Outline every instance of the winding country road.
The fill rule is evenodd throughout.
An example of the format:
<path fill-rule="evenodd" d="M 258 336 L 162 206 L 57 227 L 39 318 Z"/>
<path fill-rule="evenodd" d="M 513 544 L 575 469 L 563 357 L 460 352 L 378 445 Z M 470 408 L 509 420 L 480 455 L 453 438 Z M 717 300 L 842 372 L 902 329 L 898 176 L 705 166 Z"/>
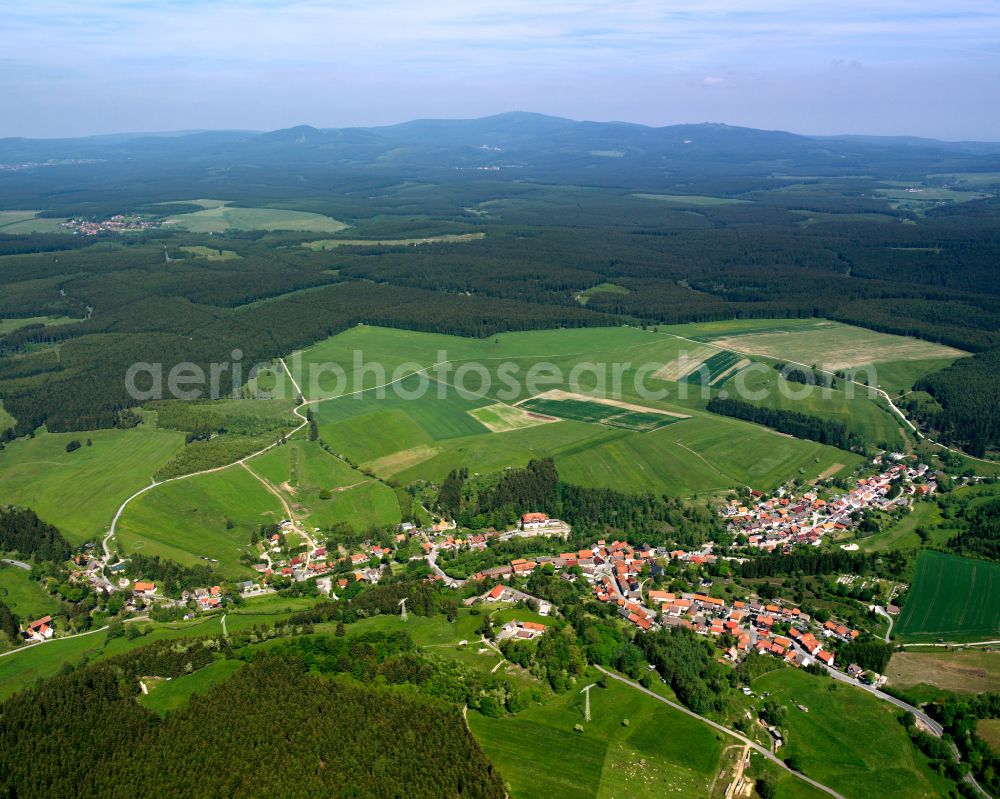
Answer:
<path fill-rule="evenodd" d="M 712 727 L 718 731 L 735 738 L 745 745 L 750 747 L 779 767 L 799 779 L 837 799 L 846 799 L 842 795 L 831 788 L 801 773 L 790 768 L 780 759 L 774 753 L 739 733 L 700 715 L 679 704 L 665 698 L 629 679 L 599 666 L 594 666 L 597 670 L 607 676 L 633 688 L 675 709 Z"/>
<path fill-rule="evenodd" d="M 141 495 L 161 485 L 198 476 L 218 472 L 239 465 L 243 465 L 248 461 L 261 455 L 280 445 L 283 441 L 279 439 L 271 444 L 259 450 L 230 463 L 158 481 L 154 479 L 150 484 L 137 491 L 123 501 L 117 510 L 106 534 L 102 539 L 103 556 L 102 567 L 107 567 L 112 559 L 109 543 L 116 531 L 120 518 L 128 504 Z M 303 408 L 324 402 L 352 396 L 390 386 L 414 375 L 423 373 L 450 362 L 450 360 L 441 361 L 415 371 L 409 372 L 379 385 L 361 388 L 335 396 L 309 400 L 304 399 L 299 385 L 293 376 L 283 358 L 278 358 L 302 402 L 292 410 L 293 414 L 302 420 L 300 424 L 283 437 L 286 441 L 308 425 L 308 419 L 302 412 Z"/>

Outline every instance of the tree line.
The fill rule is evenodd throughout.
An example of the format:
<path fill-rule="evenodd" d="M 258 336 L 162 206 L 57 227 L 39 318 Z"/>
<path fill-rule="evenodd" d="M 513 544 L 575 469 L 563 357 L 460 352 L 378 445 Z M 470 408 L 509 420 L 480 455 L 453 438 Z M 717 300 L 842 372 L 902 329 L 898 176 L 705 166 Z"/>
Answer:
<path fill-rule="evenodd" d="M 858 434 L 849 431 L 847 425 L 839 421 L 825 419 L 796 411 L 767 408 L 740 400 L 716 396 L 709 400 L 706 407 L 711 412 L 763 425 L 789 435 L 849 450 L 863 446 L 864 442 Z"/>

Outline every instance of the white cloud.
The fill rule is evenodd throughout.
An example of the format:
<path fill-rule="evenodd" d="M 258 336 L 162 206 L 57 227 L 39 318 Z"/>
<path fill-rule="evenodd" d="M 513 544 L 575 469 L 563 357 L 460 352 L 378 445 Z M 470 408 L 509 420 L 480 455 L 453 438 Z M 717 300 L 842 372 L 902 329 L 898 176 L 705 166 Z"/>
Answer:
<path fill-rule="evenodd" d="M 708 87 L 719 87 L 725 85 L 727 82 L 725 78 L 713 76 L 708 76 L 703 79 L 702 84 Z"/>

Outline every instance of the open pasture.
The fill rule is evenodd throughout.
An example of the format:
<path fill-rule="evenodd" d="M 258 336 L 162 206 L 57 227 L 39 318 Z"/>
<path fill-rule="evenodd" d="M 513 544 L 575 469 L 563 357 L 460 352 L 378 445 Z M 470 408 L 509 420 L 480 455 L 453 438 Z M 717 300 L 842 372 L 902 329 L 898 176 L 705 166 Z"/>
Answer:
<path fill-rule="evenodd" d="M 398 502 L 392 489 L 353 468 L 341 459 L 324 451 L 317 442 L 295 439 L 252 460 L 250 466 L 282 494 L 295 516 L 313 527 L 327 528 L 344 521 L 359 531 L 371 527 L 398 523 L 400 519 Z"/>
<path fill-rule="evenodd" d="M 244 665 L 243 661 L 222 659 L 214 662 L 192 673 L 172 679 L 152 679 L 144 681 L 149 693 L 138 697 L 138 703 L 164 717 L 167 713 L 187 706 L 192 696 L 205 694 L 236 672 Z"/>
<path fill-rule="evenodd" d="M 55 612 L 59 609 L 59 602 L 48 594 L 39 581 L 31 579 L 28 571 L 17 567 L 0 564 L 0 601 L 24 622 Z"/>
<path fill-rule="evenodd" d="M 741 387 L 749 396 L 763 396 L 753 403 L 770 408 L 804 413 L 821 418 L 844 423 L 849 431 L 858 433 L 868 442 L 889 449 L 903 448 L 905 439 L 901 429 L 902 421 L 875 397 L 869 397 L 869 389 L 836 379 L 837 388 L 826 389 L 819 385 L 808 386 L 785 380 L 777 370 L 758 364 L 753 368 L 733 376 L 722 384 L 731 397 L 740 397 L 736 387 Z"/>
<path fill-rule="evenodd" d="M 57 325 L 78 322 L 82 320 L 65 316 L 40 316 L 39 317 L 13 318 L 0 319 L 0 336 L 19 328 L 34 324 L 53 325 Z"/>
<path fill-rule="evenodd" d="M 182 246 L 178 249 L 196 259 L 202 259 L 210 261 L 216 261 L 239 260 L 241 256 L 232 250 L 212 248 L 206 246 L 195 245 L 191 246 Z"/>
<path fill-rule="evenodd" d="M 165 226 L 175 226 L 196 233 L 222 233 L 228 230 L 249 230 L 335 233 L 348 227 L 342 222 L 317 213 L 269 208 L 243 208 L 222 204 L 203 208 L 203 210 L 171 217 L 163 221 Z"/>
<path fill-rule="evenodd" d="M 658 429 L 672 423 L 680 421 L 683 417 L 657 412 L 642 412 L 594 401 L 571 398 L 563 399 L 553 399 L 540 397 L 522 401 L 519 406 L 535 413 L 560 418 L 601 424 L 639 432 L 646 432 Z"/>
<path fill-rule="evenodd" d="M 405 483 L 417 479 L 439 480 L 459 465 L 481 474 L 523 464 L 533 457 L 553 456 L 566 478 L 589 486 L 687 493 L 711 493 L 747 483 L 766 491 L 794 474 L 809 480 L 837 465 L 852 469 L 859 459 L 832 448 L 783 436 L 758 426 L 706 414 L 699 399 L 644 399 L 630 387 L 636 364 L 668 364 L 692 344 L 667 332 L 656 333 L 625 327 L 507 334 L 480 340 L 359 326 L 287 359 L 291 368 L 305 374 L 326 360 L 350 367 L 356 358 L 367 364 L 382 364 L 382 371 L 352 377 L 341 387 L 340 396 L 313 406 L 322 439 L 339 452 L 379 474 Z M 517 366 L 521 380 L 514 395 L 498 397 L 505 384 L 494 379 L 487 397 L 464 398 L 454 386 L 460 368 L 477 363 L 495 376 L 501 364 Z M 626 362 L 634 365 L 624 372 L 622 399 L 608 399 L 609 385 L 580 365 Z M 523 375 L 540 360 L 560 369 L 562 377 L 532 392 Z M 371 388 L 385 383 L 402 366 L 414 371 L 448 360 L 449 371 L 443 376 L 436 369 L 401 379 L 381 392 Z M 517 403 L 517 412 L 564 418 L 557 424 L 511 424 L 509 402 Z M 581 412 L 573 414 L 570 405 L 534 407 L 523 400 L 573 400 Z M 305 390 L 309 396 L 325 396 L 331 385 Z M 503 435 L 495 435 L 499 413 L 505 414 Z M 477 376 L 466 382 L 472 390 L 480 387 Z M 566 380 L 576 370 L 578 388 Z M 688 416 L 683 425 L 670 423 Z"/>
<path fill-rule="evenodd" d="M 709 726 L 676 711 L 627 686 L 611 681 L 607 688 L 593 688 L 591 694 L 591 722 L 584 721 L 583 698 L 575 689 L 555 697 L 541 706 L 534 706 L 510 718 L 491 719 L 470 712 L 468 721 L 477 740 L 500 771 L 510 790 L 511 799 L 549 799 L 564 796 L 598 799 L 625 796 L 647 799 L 671 795 L 683 799 L 707 796 L 720 759 L 722 746 Z M 590 675 L 580 685 L 596 682 L 595 675 Z M 584 732 L 574 732 L 575 724 L 583 724 Z"/>
<path fill-rule="evenodd" d="M 120 547 L 125 553 L 138 552 L 176 561 L 184 565 L 207 565 L 216 567 L 223 578 L 236 579 L 252 573 L 239 559 L 249 544 L 251 532 L 266 524 L 279 521 L 283 516 L 282 504 L 246 469 L 233 467 L 227 469 L 163 484 L 139 496 L 127 506 L 120 520 L 116 535 Z"/>
<path fill-rule="evenodd" d="M 970 641 L 1000 638 L 1000 564 L 932 551 L 922 551 L 918 556 L 907 600 L 895 629 L 898 637 L 907 641 Z"/>
<path fill-rule="evenodd" d="M 135 491 L 150 483 L 154 472 L 171 458 L 183 445 L 184 435 L 178 432 L 149 429 L 142 426 L 132 430 L 100 430 L 76 433 L 49 433 L 41 430 L 32 438 L 22 438 L 8 444 L 0 453 L 0 496 L 3 502 L 30 507 L 44 520 L 57 526 L 72 543 L 79 544 L 100 538 L 107 529 L 119 504 Z M 84 445 L 72 452 L 66 452 L 66 445 L 76 438 Z"/>
<path fill-rule="evenodd" d="M 67 218 L 52 218 L 38 217 L 39 211 L 0 211 L 0 234 L 7 235 L 23 235 L 35 233 L 71 233 L 68 229 L 61 227 L 62 223 L 66 222 Z"/>
<path fill-rule="evenodd" d="M 784 669 L 771 672 L 755 680 L 751 686 L 757 694 L 769 691 L 771 698 L 787 709 L 782 728 L 787 730 L 786 746 L 781 749 L 781 756 L 796 755 L 804 773 L 838 791 L 848 799 L 867 799 L 873 795 L 906 799 L 930 799 L 944 795 L 947 782 L 928 767 L 926 759 L 911 743 L 904 729 L 896 717 L 899 711 L 865 691 L 793 669 Z M 798 705 L 808 708 L 804 713 Z"/>
<path fill-rule="evenodd" d="M 756 355 L 799 363 L 831 371 L 854 368 L 883 362 L 955 358 L 968 355 L 961 350 L 911 338 L 880 333 L 834 322 L 820 322 L 809 326 L 789 325 L 783 320 L 772 320 L 770 329 L 762 325 L 753 332 L 721 334 L 711 340 L 716 346 L 750 355 Z"/>
<path fill-rule="evenodd" d="M 527 411 L 521 408 L 501 403 L 472 409 L 469 413 L 492 432 L 496 433 L 536 426 L 557 421 L 555 417 Z"/>
<path fill-rule="evenodd" d="M 977 649 L 966 649 L 955 651 L 900 651 L 893 654 L 886 671 L 890 686 L 906 689 L 918 685 L 929 685 L 948 691 L 976 694 L 1000 689 L 1000 652 Z"/>

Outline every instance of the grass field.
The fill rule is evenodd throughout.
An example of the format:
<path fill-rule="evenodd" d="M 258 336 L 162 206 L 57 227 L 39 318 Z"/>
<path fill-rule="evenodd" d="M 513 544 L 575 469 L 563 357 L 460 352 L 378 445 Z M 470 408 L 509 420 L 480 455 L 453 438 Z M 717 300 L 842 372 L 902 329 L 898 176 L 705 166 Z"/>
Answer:
<path fill-rule="evenodd" d="M 19 568 L 0 564 L 0 600 L 23 621 L 29 621 L 57 611 L 60 604 L 47 593 L 38 581 L 30 579 L 29 572 Z"/>
<path fill-rule="evenodd" d="M 612 283 L 604 282 L 580 292 L 576 296 L 576 300 L 582 305 L 586 305 L 590 298 L 596 294 L 609 294 L 626 295 L 631 292 L 625 287 Z"/>
<path fill-rule="evenodd" d="M 38 217 L 38 211 L 0 211 L 0 234 L 9 235 L 21 235 L 35 233 L 71 233 L 67 229 L 61 227 L 61 223 L 66 222 L 67 218 L 44 218 Z"/>
<path fill-rule="evenodd" d="M 142 628 L 143 636 L 133 639 L 118 637 L 108 642 L 105 630 L 96 630 L 87 634 L 49 641 L 0 658 L 0 701 L 38 679 L 43 679 L 59 673 L 67 664 L 76 665 L 119 654 L 154 641 L 196 636 L 217 636 L 222 633 L 221 614 L 216 613 L 185 621 L 159 623 L 147 621 L 127 622 Z M 230 633 L 260 625 L 272 625 L 291 616 L 286 612 L 253 612 L 248 608 L 238 613 L 227 613 L 226 626 Z"/>
<path fill-rule="evenodd" d="M 4 430 L 14 425 L 15 421 L 16 421 L 12 415 L 7 412 L 3 406 L 2 400 L 0 400 L 0 430 Z"/>
<path fill-rule="evenodd" d="M 131 494 L 149 483 L 153 473 L 183 446 L 183 433 L 141 428 L 131 430 L 103 430 L 75 433 L 49 433 L 40 430 L 33 438 L 22 438 L 8 444 L 0 453 L 0 483 L 3 502 L 29 506 L 43 519 L 59 527 L 71 542 L 78 544 L 97 539 L 106 531 L 119 504 Z M 70 454 L 65 451 L 66 444 L 74 439 L 80 439 L 85 445 Z M 85 446 L 88 438 L 92 440 L 92 446 Z"/>
<path fill-rule="evenodd" d="M 707 494 L 747 483 L 766 491 L 794 474 L 810 480 L 837 464 L 851 470 L 859 461 L 857 456 L 810 442 L 796 440 L 740 421 L 705 414 L 703 398 L 682 399 L 676 384 L 652 381 L 674 393 L 666 400 L 646 399 L 629 388 L 638 367 L 625 371 L 622 400 L 639 407 L 628 410 L 691 416 L 690 420 L 645 433 L 571 420 L 525 428 L 506 429 L 502 436 L 491 433 L 499 392 L 495 381 L 487 397 L 466 399 L 449 385 L 428 379 L 428 392 L 416 399 L 404 399 L 391 386 L 380 400 L 374 390 L 322 402 L 314 408 L 322 436 L 336 451 L 404 483 L 414 479 L 440 480 L 458 464 L 482 473 L 525 464 L 531 457 L 552 456 L 568 479 L 597 487 Z M 541 358 L 559 367 L 566 376 L 586 362 L 667 364 L 692 345 L 677 336 L 628 328 L 550 331 L 509 334 L 478 340 L 360 326 L 289 358 L 290 367 L 307 376 L 311 364 L 336 363 L 350 376 L 340 382 L 339 393 L 382 384 L 407 363 L 410 371 L 447 360 L 451 362 L 450 380 L 467 363 L 482 363 L 489 369 L 506 362 L 517 367 L 522 375 Z M 302 380 L 307 396 L 328 396 L 336 387 L 333 380 Z M 381 372 L 349 374 L 359 351 L 365 364 L 382 364 Z M 583 373 L 579 389 L 602 396 L 597 378 Z M 507 404 L 538 395 L 524 383 L 519 394 L 502 398 Z M 422 376 L 404 378 L 399 385 L 407 391 L 419 386 Z M 539 387 L 547 397 L 554 390 L 550 382 Z M 607 410 L 590 403 L 584 408 L 606 414 Z M 621 419 L 633 427 L 647 419 Z M 581 398 L 573 393 L 558 398 Z"/>
<path fill-rule="evenodd" d="M 315 213 L 289 210 L 264 208 L 241 208 L 220 204 L 195 212 L 178 215 L 165 220 L 164 225 L 180 227 L 195 233 L 221 233 L 231 229 L 240 230 L 286 231 L 332 233 L 345 229 L 347 225 L 330 217 Z"/>
<path fill-rule="evenodd" d="M 475 408 L 468 411 L 473 417 L 491 431 L 496 433 L 532 427 L 556 421 L 554 418 L 536 413 L 531 413 L 514 406 L 498 403 L 498 404 Z"/>
<path fill-rule="evenodd" d="M 922 542 L 916 532 L 917 527 L 925 527 L 930 535 L 930 544 L 942 545 L 957 531 L 946 529 L 935 529 L 942 520 L 940 509 L 936 502 L 916 502 L 909 511 L 899 522 L 883 532 L 862 539 L 859 543 L 863 550 L 873 552 L 901 549 L 919 548 Z"/>
<path fill-rule="evenodd" d="M 792 320 L 758 320 L 771 322 L 770 326 L 761 324 L 752 326 L 752 330 L 745 329 L 748 323 L 745 319 L 731 324 L 740 326 L 727 334 L 725 324 L 714 323 L 715 334 L 711 339 L 715 345 L 738 352 L 811 365 L 816 364 L 822 369 L 833 371 L 886 362 L 939 360 L 954 359 L 968 354 L 960 350 L 911 338 L 880 333 L 844 324 L 814 320 L 804 320 L 804 324 L 794 324 Z"/>
<path fill-rule="evenodd" d="M 559 399 L 533 398 L 522 402 L 519 407 L 545 416 L 601 424 L 634 431 L 646 432 L 658 429 L 682 420 L 679 416 L 670 416 L 660 413 L 646 413 L 605 404 L 600 402 L 575 399 Z"/>
<path fill-rule="evenodd" d="M 219 574 L 226 578 L 236 578 L 253 573 L 238 560 L 249 544 L 251 532 L 261 525 L 279 521 L 283 516 L 281 504 L 262 484 L 243 468 L 232 467 L 221 471 L 163 484 L 143 494 L 128 505 L 120 520 L 116 535 L 119 546 L 125 553 L 136 552 L 168 558 L 186 565 L 210 565 L 209 558 L 218 561 Z"/>
<path fill-rule="evenodd" d="M 575 689 L 557 696 L 541 706 L 532 707 L 511 718 L 490 719 L 470 712 L 470 728 L 509 786 L 511 799 L 594 798 L 633 797 L 637 799 L 672 796 L 681 798 L 706 796 L 718 765 L 722 746 L 709 727 L 665 706 L 631 688 L 612 681 L 606 689 L 594 688 L 591 693 L 592 722 L 584 722 L 583 699 Z M 584 733 L 573 732 L 576 724 L 584 725 Z M 596 674 L 587 676 L 584 684 L 596 681 Z M 627 718 L 630 726 L 621 724 Z"/>
<path fill-rule="evenodd" d="M 82 320 L 64 316 L 40 316 L 38 317 L 14 318 L 0 319 L 0 335 L 3 335 L 19 328 L 32 324 L 57 325 L 78 322 Z"/>
<path fill-rule="evenodd" d="M 992 748 L 994 752 L 1000 753 L 1000 719 L 980 719 L 977 725 L 977 731 L 980 737 Z"/>
<path fill-rule="evenodd" d="M 439 243 L 458 243 L 479 240 L 485 237 L 485 233 L 481 232 L 461 234 L 452 234 L 420 238 L 392 239 L 327 239 L 303 243 L 302 246 L 313 250 L 322 251 L 347 246 L 359 246 L 363 247 L 378 246 L 412 246 Z"/>
<path fill-rule="evenodd" d="M 929 799 L 946 794 L 944 780 L 929 769 L 923 757 L 911 743 L 892 706 L 859 689 L 792 669 L 783 669 L 765 675 L 752 682 L 756 693 L 767 692 L 787 709 L 782 728 L 787 731 L 786 747 L 781 750 L 782 756 L 796 755 L 799 759 L 804 773 L 840 792 L 848 799 L 870 799 L 873 795 L 898 799 Z M 807 713 L 799 709 L 798 703 L 809 709 Z"/>
<path fill-rule="evenodd" d="M 918 556 L 908 598 L 896 627 L 896 634 L 901 640 L 914 641 L 944 639 L 948 641 L 970 641 L 1000 637 L 1000 564 L 932 551 L 923 551 Z"/>
<path fill-rule="evenodd" d="M 838 379 L 836 389 L 826 390 L 819 385 L 807 386 L 786 380 L 773 368 L 755 368 L 747 370 L 722 384 L 731 397 L 742 396 L 735 388 L 740 385 L 748 392 L 764 394 L 764 399 L 753 402 L 764 407 L 800 412 L 845 424 L 849 431 L 860 434 L 866 442 L 888 449 L 898 449 L 904 447 L 905 437 L 901 430 L 902 423 L 898 417 L 869 396 L 866 389 L 851 385 L 852 391 L 845 391 L 846 384 Z"/>
<path fill-rule="evenodd" d="M 219 261 L 236 260 L 242 258 L 235 251 L 231 250 L 212 248 L 205 246 L 181 246 L 180 250 L 190 255 L 195 258 L 204 259 L 210 261 Z"/>
<path fill-rule="evenodd" d="M 983 199 L 991 195 L 973 191 L 961 191 L 939 187 L 912 187 L 908 188 L 892 188 L 876 190 L 876 194 L 888 200 L 890 206 L 895 209 L 911 210 L 921 213 L 929 208 L 942 204 L 961 203 Z"/>
<path fill-rule="evenodd" d="M 137 697 L 140 704 L 162 716 L 170 712 L 187 706 L 192 696 L 205 694 L 240 669 L 245 664 L 239 660 L 218 660 L 190 674 L 168 680 L 149 680 L 145 681 L 149 694 Z"/>
<path fill-rule="evenodd" d="M 284 495 L 297 518 L 306 520 L 310 526 L 326 528 L 345 521 L 359 531 L 375 526 L 395 524 L 400 521 L 399 507 L 394 491 L 389 487 L 354 469 L 345 462 L 323 450 L 317 442 L 296 439 L 281 447 L 276 448 L 252 460 L 250 465 Z M 328 500 L 320 498 L 320 491 L 330 492 Z"/>
<path fill-rule="evenodd" d="M 945 690 L 963 693 L 978 693 L 1000 690 L 1000 652 L 975 649 L 954 651 L 919 652 L 901 651 L 893 654 L 886 672 L 891 686 L 902 688 L 908 688 L 920 685 L 928 685 Z"/>

